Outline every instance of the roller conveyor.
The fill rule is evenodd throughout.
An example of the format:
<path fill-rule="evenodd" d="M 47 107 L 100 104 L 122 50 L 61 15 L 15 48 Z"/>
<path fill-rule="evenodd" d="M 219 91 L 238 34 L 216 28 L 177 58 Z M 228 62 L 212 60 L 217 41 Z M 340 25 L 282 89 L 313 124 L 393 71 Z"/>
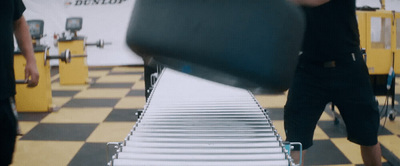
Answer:
<path fill-rule="evenodd" d="M 249 91 L 220 84 L 194 77 L 165 68 L 158 79 L 141 115 L 136 124 L 123 142 L 119 144 L 117 152 L 108 164 L 112 166 L 151 165 L 159 166 L 164 165 L 211 165 L 227 165 L 231 166 L 240 165 L 280 165 L 285 166 L 294 165 L 285 146 L 266 113 Z"/>

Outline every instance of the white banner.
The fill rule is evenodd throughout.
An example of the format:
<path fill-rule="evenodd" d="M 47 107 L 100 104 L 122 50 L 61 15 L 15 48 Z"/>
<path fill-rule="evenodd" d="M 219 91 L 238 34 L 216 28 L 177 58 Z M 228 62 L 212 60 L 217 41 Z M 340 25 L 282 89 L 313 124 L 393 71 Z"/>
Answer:
<path fill-rule="evenodd" d="M 378 0 L 356 0 L 356 6 L 359 7 L 368 6 L 374 8 L 380 8 L 381 6 L 380 1 Z"/>
<path fill-rule="evenodd" d="M 357 7 L 370 6 L 368 7 L 377 8 L 381 8 L 382 4 L 381 5 L 381 0 L 356 0 L 356 3 Z M 400 12 L 400 0 L 385 0 L 385 9 L 390 11 L 393 10 L 397 12 Z"/>
<path fill-rule="evenodd" d="M 41 43 L 51 47 L 50 52 L 53 55 L 58 54 L 58 48 L 54 46 L 54 34 L 61 34 L 66 31 L 65 28 L 66 19 L 69 17 L 82 17 L 83 19 L 82 29 L 78 32 L 78 36 L 85 36 L 88 43 L 92 43 L 96 42 L 100 39 L 102 39 L 106 42 L 111 42 L 111 45 L 106 45 L 103 49 L 92 46 L 85 47 L 88 55 L 87 61 L 89 66 L 102 66 L 125 65 L 136 65 L 143 64 L 142 59 L 131 51 L 127 46 L 125 41 L 127 28 L 135 1 L 136 0 L 23 0 L 24 3 L 27 9 L 24 14 L 24 16 L 27 20 L 36 19 L 44 20 L 44 31 L 45 37 L 41 39 Z M 57 65 L 59 61 L 52 61 L 51 65 Z"/>

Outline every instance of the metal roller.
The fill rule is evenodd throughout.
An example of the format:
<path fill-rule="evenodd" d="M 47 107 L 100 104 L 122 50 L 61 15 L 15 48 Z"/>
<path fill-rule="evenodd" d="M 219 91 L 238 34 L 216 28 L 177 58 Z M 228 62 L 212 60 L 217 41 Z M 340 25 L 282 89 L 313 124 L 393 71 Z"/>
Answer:
<path fill-rule="evenodd" d="M 209 149 L 203 148 L 192 148 L 188 149 L 182 148 L 167 148 L 169 149 L 163 148 L 151 148 L 131 147 L 121 147 L 120 151 L 118 152 L 128 152 L 153 153 L 161 153 L 180 154 L 184 153 L 189 154 L 195 154 L 193 153 L 202 154 L 228 154 L 226 153 L 233 154 L 240 154 L 247 153 L 250 151 L 254 153 L 280 153 L 282 152 L 282 148 L 278 147 L 274 148 L 273 147 L 269 148 L 240 148 L 234 149 L 214 148 L 207 148 Z"/>
<path fill-rule="evenodd" d="M 217 155 L 213 154 L 200 154 L 194 155 L 185 153 L 183 154 L 172 154 L 168 153 L 162 154 L 155 154 L 149 155 L 138 152 L 135 152 L 131 153 L 119 153 L 117 158 L 126 159 L 151 160 L 160 160 L 165 161 L 170 160 L 181 161 L 192 160 L 197 161 L 195 160 L 210 161 L 243 161 L 262 160 L 266 161 L 271 160 L 281 160 L 285 159 L 285 155 L 283 153 L 261 154 L 250 154 L 246 153 L 242 154 L 221 154 Z"/>
<path fill-rule="evenodd" d="M 153 148 L 168 148 L 166 149 L 173 148 L 207 148 L 211 150 L 214 148 L 236 149 L 245 148 L 275 148 L 280 146 L 278 145 L 280 145 L 278 141 L 274 142 L 258 142 L 236 143 L 218 143 L 196 142 L 188 143 L 174 142 L 162 143 L 154 142 L 156 143 L 150 142 L 126 141 L 125 140 L 124 145 L 128 147 L 132 147 Z M 131 164 L 134 165 L 134 163 Z"/>
<path fill-rule="evenodd" d="M 124 159 L 114 160 L 113 163 L 114 165 L 125 166 L 131 166 L 133 162 L 134 163 L 138 165 L 154 166 L 167 165 L 175 166 L 180 165 L 201 166 L 206 166 L 204 165 L 211 166 L 220 166 L 224 165 L 235 166 L 241 166 L 246 165 L 246 166 L 250 165 L 259 166 L 264 166 L 268 165 L 281 166 L 288 165 L 288 161 L 286 160 L 274 160 L 264 161 L 266 160 L 258 161 L 207 161 L 198 162 L 194 161 L 166 161 L 148 160 L 144 160 Z"/>
<path fill-rule="evenodd" d="M 280 165 L 284 166 L 295 165 L 271 121 L 265 111 L 258 103 L 254 97 L 249 91 L 220 84 L 195 77 L 166 68 L 159 77 L 137 122 L 124 141 L 118 144 L 116 153 L 107 165 L 114 166 L 155 165 L 216 165 L 220 166 L 229 165 Z"/>
<path fill-rule="evenodd" d="M 103 42 L 105 41 L 101 39 L 96 42 L 94 43 L 86 43 L 85 46 L 95 46 L 99 48 L 104 48 L 105 45 L 110 45 L 113 43 L 109 42 Z"/>
<path fill-rule="evenodd" d="M 28 84 L 29 80 L 15 80 L 15 83 L 18 84 Z"/>
<path fill-rule="evenodd" d="M 66 63 L 70 63 L 71 61 L 71 51 L 68 49 L 67 49 L 59 55 L 49 55 L 49 51 L 50 47 L 46 47 L 44 57 L 44 65 L 47 65 L 47 60 L 54 59 L 62 59 L 60 60 Z"/>

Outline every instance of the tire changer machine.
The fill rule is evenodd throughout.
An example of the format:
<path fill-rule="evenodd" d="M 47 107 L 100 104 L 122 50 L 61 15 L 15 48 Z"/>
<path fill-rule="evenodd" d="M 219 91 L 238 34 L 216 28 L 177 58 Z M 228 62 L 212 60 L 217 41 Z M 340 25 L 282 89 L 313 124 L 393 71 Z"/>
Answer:
<path fill-rule="evenodd" d="M 65 64 L 60 61 L 59 65 L 60 85 L 78 85 L 87 84 L 91 82 L 91 81 L 88 77 L 87 54 L 85 50 L 86 46 L 96 46 L 99 48 L 104 48 L 104 46 L 112 43 L 105 43 L 104 40 L 99 40 L 94 43 L 86 43 L 86 38 L 83 36 L 78 36 L 76 32 L 82 29 L 82 23 L 83 19 L 80 17 L 70 17 L 72 18 L 67 18 L 66 23 L 66 31 L 70 33 L 66 34 L 64 31 L 58 39 L 57 45 L 59 49 L 59 52 L 68 49 L 71 51 L 71 56 L 72 58 L 71 63 Z M 57 38 L 57 36 L 54 37 Z"/>
<path fill-rule="evenodd" d="M 71 61 L 71 54 L 70 50 L 66 49 L 62 51 L 59 55 L 49 55 L 49 51 L 50 47 L 40 44 L 40 40 L 43 36 L 44 22 L 43 20 L 28 20 L 27 22 L 32 39 L 37 68 L 40 76 L 38 85 L 32 88 L 26 86 L 27 80 L 25 80 L 25 67 L 26 63 L 25 58 L 22 54 L 20 50 L 15 51 L 14 56 L 14 67 L 16 83 L 16 91 L 17 93 L 15 97 L 16 107 L 18 112 L 47 112 L 52 111 L 57 108 L 52 102 L 52 98 L 50 64 L 48 61 L 52 59 L 58 59 L 66 64 Z"/>

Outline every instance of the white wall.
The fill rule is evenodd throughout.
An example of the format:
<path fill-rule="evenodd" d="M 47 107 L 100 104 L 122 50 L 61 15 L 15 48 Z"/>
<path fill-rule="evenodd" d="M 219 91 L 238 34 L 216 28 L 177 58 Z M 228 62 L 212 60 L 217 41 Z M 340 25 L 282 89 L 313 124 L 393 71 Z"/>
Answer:
<path fill-rule="evenodd" d="M 386 10 L 393 10 L 399 12 L 400 12 L 400 0 L 386 0 L 385 6 L 386 4 Z"/>
<path fill-rule="evenodd" d="M 44 32 L 47 36 L 42 39 L 41 42 L 51 47 L 50 51 L 51 55 L 58 54 L 58 48 L 54 46 L 53 34 L 60 34 L 65 31 L 65 26 L 66 18 L 71 17 L 83 17 L 83 27 L 78 33 L 78 35 L 87 37 L 87 42 L 95 42 L 100 39 L 104 39 L 107 43 L 111 41 L 112 45 L 107 45 L 102 49 L 92 46 L 87 47 L 86 51 L 88 55 L 87 61 L 89 66 L 100 66 L 123 65 L 127 65 L 144 64 L 141 58 L 133 53 L 127 46 L 125 42 L 126 33 L 130 17 L 134 4 L 135 0 L 23 0 L 27 9 L 24 14 L 24 16 L 27 20 L 32 19 L 39 19 L 44 20 Z M 51 61 L 51 65 L 57 65 L 59 61 Z"/>

